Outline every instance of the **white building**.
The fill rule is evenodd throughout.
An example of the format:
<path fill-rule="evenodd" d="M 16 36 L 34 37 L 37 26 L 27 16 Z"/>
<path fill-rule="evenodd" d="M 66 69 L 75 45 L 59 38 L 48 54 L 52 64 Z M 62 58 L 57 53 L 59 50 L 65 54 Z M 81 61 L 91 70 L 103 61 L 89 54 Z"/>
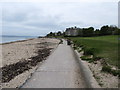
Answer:
<path fill-rule="evenodd" d="M 65 35 L 68 36 L 77 36 L 78 34 L 79 28 L 75 28 L 77 27 L 73 28 L 67 28 L 65 32 Z"/>

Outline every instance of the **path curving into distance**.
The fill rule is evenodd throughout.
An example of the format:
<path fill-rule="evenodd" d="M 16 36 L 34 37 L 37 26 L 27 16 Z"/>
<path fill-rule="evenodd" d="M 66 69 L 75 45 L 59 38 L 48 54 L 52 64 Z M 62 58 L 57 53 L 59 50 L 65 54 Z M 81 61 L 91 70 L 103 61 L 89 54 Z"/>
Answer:
<path fill-rule="evenodd" d="M 85 82 L 83 77 L 80 71 L 80 68 L 76 60 L 75 59 L 75 55 L 74 57 L 73 51 L 70 46 L 68 46 L 66 41 L 64 40 L 63 39 L 63 44 L 60 44 L 55 50 L 42 65 L 39 66 L 39 67 L 35 72 L 31 78 L 21 87 L 24 88 L 86 88 Z"/>

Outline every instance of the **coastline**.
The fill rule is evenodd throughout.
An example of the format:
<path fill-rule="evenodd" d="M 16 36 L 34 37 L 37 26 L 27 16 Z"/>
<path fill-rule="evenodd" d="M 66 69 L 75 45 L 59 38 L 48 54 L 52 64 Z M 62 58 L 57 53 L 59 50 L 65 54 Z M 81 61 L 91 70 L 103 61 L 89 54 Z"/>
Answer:
<path fill-rule="evenodd" d="M 22 65 L 22 69 L 23 69 L 22 73 L 18 73 L 17 71 L 18 74 L 13 77 L 12 75 L 15 75 L 11 73 L 11 75 L 12 77 L 7 80 L 3 82 L 3 76 L 2 78 L 2 82 L 1 87 L 4 88 L 16 88 L 21 86 L 31 75 L 36 69 L 37 68 L 39 63 L 43 63 L 46 58 L 50 55 L 51 51 L 57 47 L 60 41 L 61 40 L 49 38 L 33 38 L 31 39 L 21 40 L 13 42 L 4 43 L 0 44 L 0 47 L 2 47 L 1 54 L 2 52 L 2 66 L 0 66 L 2 69 L 2 71 L 4 76 L 4 78 L 6 74 L 4 74 L 4 70 L 5 70 L 12 72 L 9 70 L 13 70 L 12 68 L 13 66 L 17 68 L 19 69 L 17 70 L 21 72 L 21 68 L 18 68 L 19 67 L 15 65 Z M 37 60 L 37 57 L 42 58 L 39 60 Z M 40 56 L 43 52 L 45 54 L 41 56 Z M 29 66 L 29 68 L 26 68 L 26 66 Z M 34 66 L 33 64 L 34 62 Z M 43 56 L 45 57 L 42 57 Z"/>
<path fill-rule="evenodd" d="M 26 40 L 31 39 L 38 38 L 38 36 L 18 36 L 10 35 L 12 36 L 7 35 L 3 35 L 1 36 L 0 37 L 0 44 L 5 43 L 13 42 Z"/>
<path fill-rule="evenodd" d="M 30 39 L 19 40 L 6 42 L 0 43 L 0 45 L 9 44 L 18 42 L 22 42 L 35 39 L 36 38 L 28 38 Z"/>

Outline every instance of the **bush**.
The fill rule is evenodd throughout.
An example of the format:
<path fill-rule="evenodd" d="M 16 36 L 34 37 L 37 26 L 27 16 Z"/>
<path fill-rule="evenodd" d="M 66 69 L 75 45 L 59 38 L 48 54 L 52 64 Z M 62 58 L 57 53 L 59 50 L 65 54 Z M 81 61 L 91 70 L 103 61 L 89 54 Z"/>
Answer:
<path fill-rule="evenodd" d="M 118 70 L 118 76 L 120 80 L 120 70 Z"/>
<path fill-rule="evenodd" d="M 94 61 L 92 57 L 91 59 L 91 56 L 82 56 L 80 57 L 82 60 L 89 61 L 89 63 L 93 62 Z"/>
<path fill-rule="evenodd" d="M 94 62 L 94 60 L 92 59 L 90 59 L 89 62 L 90 63 Z"/>
<path fill-rule="evenodd" d="M 111 73 L 115 76 L 117 76 L 119 74 L 118 71 L 119 70 L 111 70 Z"/>
<path fill-rule="evenodd" d="M 106 65 L 107 66 L 103 66 L 102 69 L 102 71 L 105 72 L 111 73 L 112 69 L 111 71 L 111 67 Z"/>
<path fill-rule="evenodd" d="M 85 46 L 81 44 L 80 47 L 84 47 Z"/>
<path fill-rule="evenodd" d="M 79 53 L 83 51 L 82 50 L 78 50 Z"/>
<path fill-rule="evenodd" d="M 78 48 L 75 46 L 73 46 L 74 50 L 76 50 Z"/>
<path fill-rule="evenodd" d="M 96 50 L 94 49 L 96 48 L 84 48 L 84 55 L 95 55 Z"/>
<path fill-rule="evenodd" d="M 112 70 L 110 66 L 103 66 L 102 69 L 103 72 L 105 72 L 115 75 L 113 76 L 117 76 L 117 74 L 120 79 L 120 70 Z"/>
<path fill-rule="evenodd" d="M 87 56 L 81 56 L 80 58 L 83 60 L 89 60 L 92 59 Z"/>
<path fill-rule="evenodd" d="M 84 49 L 87 47 L 84 46 L 80 48 L 84 51 Z"/>
<path fill-rule="evenodd" d="M 95 61 L 102 59 L 104 57 L 102 57 L 97 56 L 93 58 Z"/>
<path fill-rule="evenodd" d="M 63 44 L 63 40 L 61 38 L 59 44 Z"/>

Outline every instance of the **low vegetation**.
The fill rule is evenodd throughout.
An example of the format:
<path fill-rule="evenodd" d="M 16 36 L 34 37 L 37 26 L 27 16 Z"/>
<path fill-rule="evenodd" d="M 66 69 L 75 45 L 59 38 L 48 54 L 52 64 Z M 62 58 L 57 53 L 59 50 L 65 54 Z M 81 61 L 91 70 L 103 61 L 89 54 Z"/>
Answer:
<path fill-rule="evenodd" d="M 118 57 L 118 47 L 120 44 L 119 42 L 118 44 L 118 35 L 111 35 L 109 36 L 90 37 L 70 37 L 70 38 L 74 43 L 74 45 L 75 49 L 79 48 L 83 48 L 81 49 L 85 52 L 84 53 L 83 52 L 84 56 L 80 57 L 81 59 L 89 62 L 89 63 L 99 60 L 104 60 L 105 63 L 101 63 L 103 64 L 102 69 L 101 71 L 107 73 L 113 74 L 114 76 L 118 76 L 120 78 L 120 65 L 117 64 L 119 64 Z M 119 68 L 118 70 L 116 69 L 111 69 L 113 68 L 109 65 L 117 66 Z"/>
<path fill-rule="evenodd" d="M 101 71 L 104 72 L 114 74 L 112 75 L 117 76 L 117 74 L 120 79 L 120 70 L 115 70 L 110 67 L 111 66 L 105 65 L 103 66 Z"/>
<path fill-rule="evenodd" d="M 59 44 L 63 44 L 63 40 L 61 38 Z"/>
<path fill-rule="evenodd" d="M 117 74 L 120 78 L 120 65 L 119 56 L 118 54 L 120 53 L 118 48 L 120 45 L 119 41 L 120 39 L 119 37 L 120 33 L 120 29 L 116 26 L 110 25 L 112 26 L 105 25 L 107 26 L 103 26 L 99 29 L 96 29 L 95 31 L 94 27 L 83 28 L 79 28 L 75 26 L 75 27 L 68 28 L 67 27 L 65 32 L 62 32 L 58 31 L 57 33 L 51 32 L 48 35 L 47 33 L 47 37 L 58 37 L 70 39 L 73 41 L 73 48 L 79 52 L 84 51 L 83 55 L 85 56 L 79 57 L 83 60 L 85 60 L 89 62 L 93 62 L 96 63 L 94 61 L 102 60 L 104 62 L 103 67 L 101 71 L 110 73 L 116 76 Z M 118 68 L 118 70 L 114 70 L 110 68 L 110 66 L 114 66 Z"/>
<path fill-rule="evenodd" d="M 76 46 L 77 47 L 81 47 L 84 51 L 84 55 L 93 55 L 93 58 L 104 58 L 106 62 L 110 64 L 111 65 L 112 65 L 116 66 L 120 68 L 120 65 L 118 65 L 118 45 L 119 47 L 118 39 L 118 35 L 109 35 L 111 36 L 107 36 L 91 37 L 70 37 L 70 38 L 74 43 Z"/>
<path fill-rule="evenodd" d="M 90 63 L 94 61 L 94 60 L 91 55 L 85 55 L 80 57 L 81 59 L 89 62 Z"/>
<path fill-rule="evenodd" d="M 72 36 L 77 37 L 75 36 L 84 37 L 89 37 L 98 36 L 113 35 L 120 35 L 120 29 L 116 26 L 112 25 L 108 26 L 110 25 L 106 25 L 102 26 L 100 29 L 96 29 L 93 27 L 80 28 L 75 26 L 76 27 L 72 27 L 66 28 L 66 31 L 64 32 L 59 31 L 57 32 L 51 32 L 46 35 L 46 37 L 64 37 L 62 38 L 67 37 L 74 37 Z M 69 32 L 68 33 L 67 35 L 67 30 L 68 31 L 71 31 Z"/>

